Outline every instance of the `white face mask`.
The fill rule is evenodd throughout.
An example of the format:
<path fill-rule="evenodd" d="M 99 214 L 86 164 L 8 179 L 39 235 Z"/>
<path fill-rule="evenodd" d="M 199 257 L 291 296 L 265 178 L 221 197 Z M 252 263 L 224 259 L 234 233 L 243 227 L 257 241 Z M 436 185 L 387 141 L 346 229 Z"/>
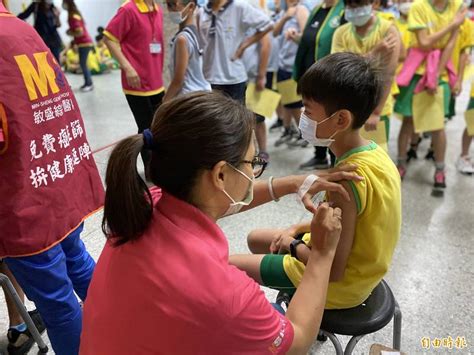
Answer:
<path fill-rule="evenodd" d="M 372 5 L 370 4 L 365 6 L 354 8 L 345 7 L 345 19 L 349 22 L 353 24 L 354 26 L 359 27 L 364 26 L 371 19 L 372 15 Z"/>
<path fill-rule="evenodd" d="M 408 15 L 410 9 L 413 3 L 407 2 L 399 5 L 399 9 L 400 13 L 404 15 Z"/>
<path fill-rule="evenodd" d="M 224 217 L 238 213 L 244 206 L 248 206 L 253 200 L 253 193 L 254 177 L 250 178 L 244 173 L 230 164 L 228 164 L 228 165 L 243 176 L 250 182 L 246 195 L 242 201 L 238 202 L 236 202 L 224 189 L 223 191 L 226 196 L 231 200 L 231 203 L 229 207 L 223 216 Z"/>
<path fill-rule="evenodd" d="M 329 120 L 337 114 L 337 112 L 318 123 L 318 122 L 312 120 L 302 111 L 300 118 L 299 128 L 301 132 L 303 138 L 311 144 L 315 146 L 324 147 L 328 147 L 335 141 L 333 138 L 338 132 L 336 131 L 331 137 L 327 138 L 317 138 L 317 127 L 325 122 Z"/>
<path fill-rule="evenodd" d="M 168 16 L 171 22 L 178 25 L 185 21 L 187 19 L 188 15 L 187 15 L 183 17 L 182 14 L 184 12 L 184 8 L 183 11 L 169 11 Z"/>

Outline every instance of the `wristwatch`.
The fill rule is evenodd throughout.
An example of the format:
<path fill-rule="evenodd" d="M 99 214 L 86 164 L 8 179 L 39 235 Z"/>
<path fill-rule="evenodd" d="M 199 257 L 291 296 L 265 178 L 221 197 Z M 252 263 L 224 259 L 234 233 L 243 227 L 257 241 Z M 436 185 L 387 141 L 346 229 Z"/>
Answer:
<path fill-rule="evenodd" d="M 297 246 L 301 244 L 305 244 L 306 245 L 304 241 L 300 239 L 294 239 L 290 244 L 290 255 L 295 258 L 298 259 L 296 254 L 296 250 Z"/>

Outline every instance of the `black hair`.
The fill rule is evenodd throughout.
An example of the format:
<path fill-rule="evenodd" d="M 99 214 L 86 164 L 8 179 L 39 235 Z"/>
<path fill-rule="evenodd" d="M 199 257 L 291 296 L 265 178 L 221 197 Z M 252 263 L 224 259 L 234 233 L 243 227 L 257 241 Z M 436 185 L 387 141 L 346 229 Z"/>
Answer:
<path fill-rule="evenodd" d="M 218 93 L 208 92 L 196 92 L 180 96 L 161 105 L 155 114 L 151 127 L 151 137 L 147 137 L 153 147 L 150 161 L 146 169 L 153 183 L 177 198 L 192 203 L 193 191 L 197 179 L 203 170 L 211 170 L 219 161 L 225 161 L 234 166 L 240 166 L 251 142 L 254 125 L 254 114 L 238 102 Z M 138 155 L 144 146 L 144 135 L 137 134 L 120 142 L 112 152 L 108 163 L 106 175 L 106 192 L 102 227 L 105 234 L 118 245 L 138 239 L 146 229 L 152 217 L 152 206 L 150 193 L 145 183 L 138 174 L 136 166 Z"/>
<path fill-rule="evenodd" d="M 347 6 L 355 6 L 353 7 L 363 6 L 367 5 L 372 4 L 376 1 L 374 0 L 344 0 L 344 5 Z"/>
<path fill-rule="evenodd" d="M 354 118 L 353 129 L 361 128 L 378 105 L 382 97 L 384 82 L 384 74 L 377 59 L 352 53 L 337 53 L 328 56 L 313 64 L 298 82 L 298 92 L 303 98 L 315 101 L 323 106 L 328 116 L 339 110 L 345 109 L 351 112 Z"/>

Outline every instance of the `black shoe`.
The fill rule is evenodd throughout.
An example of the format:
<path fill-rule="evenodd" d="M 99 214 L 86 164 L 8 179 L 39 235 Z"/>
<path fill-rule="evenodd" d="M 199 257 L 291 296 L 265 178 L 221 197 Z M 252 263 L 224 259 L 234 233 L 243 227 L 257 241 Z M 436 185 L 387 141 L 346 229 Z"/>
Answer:
<path fill-rule="evenodd" d="M 275 142 L 275 147 L 278 147 L 283 144 L 288 142 L 289 141 L 293 138 L 294 132 L 289 128 L 285 128 L 284 132 L 283 133 L 279 139 Z"/>
<path fill-rule="evenodd" d="M 9 328 L 7 335 L 8 341 L 9 343 L 7 349 L 9 355 L 20 355 L 27 354 L 33 346 L 35 342 L 31 334 L 28 329 L 21 332 L 13 328 Z M 32 311 L 28 312 L 41 335 L 45 330 L 45 326 L 37 310 Z"/>
<path fill-rule="evenodd" d="M 269 131 L 271 132 L 280 128 L 283 127 L 283 120 L 281 118 L 277 118 L 277 120 L 274 124 L 270 126 Z"/>
<path fill-rule="evenodd" d="M 299 168 L 303 170 L 326 169 L 330 167 L 330 164 L 327 158 L 323 159 L 314 157 L 305 163 L 301 164 Z"/>
<path fill-rule="evenodd" d="M 409 149 L 407 153 L 407 163 L 411 161 L 409 160 L 416 160 L 418 159 L 417 152 L 413 147 Z"/>
<path fill-rule="evenodd" d="M 434 150 L 430 149 L 429 148 L 428 152 L 425 157 L 425 160 L 431 160 L 435 161 Z"/>

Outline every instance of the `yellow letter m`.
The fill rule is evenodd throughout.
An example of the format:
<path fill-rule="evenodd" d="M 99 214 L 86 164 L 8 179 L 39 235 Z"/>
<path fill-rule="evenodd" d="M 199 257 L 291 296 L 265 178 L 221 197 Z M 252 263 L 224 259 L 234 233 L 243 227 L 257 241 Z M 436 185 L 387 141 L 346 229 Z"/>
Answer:
<path fill-rule="evenodd" d="M 56 82 L 56 75 L 53 69 L 49 64 L 47 60 L 47 52 L 40 52 L 34 54 L 35 61 L 38 69 L 36 70 L 29 58 L 25 55 L 19 55 L 14 57 L 22 74 L 25 85 L 27 89 L 30 101 L 38 99 L 37 88 L 43 98 L 49 95 L 48 86 L 53 94 L 57 93 L 60 90 Z"/>

